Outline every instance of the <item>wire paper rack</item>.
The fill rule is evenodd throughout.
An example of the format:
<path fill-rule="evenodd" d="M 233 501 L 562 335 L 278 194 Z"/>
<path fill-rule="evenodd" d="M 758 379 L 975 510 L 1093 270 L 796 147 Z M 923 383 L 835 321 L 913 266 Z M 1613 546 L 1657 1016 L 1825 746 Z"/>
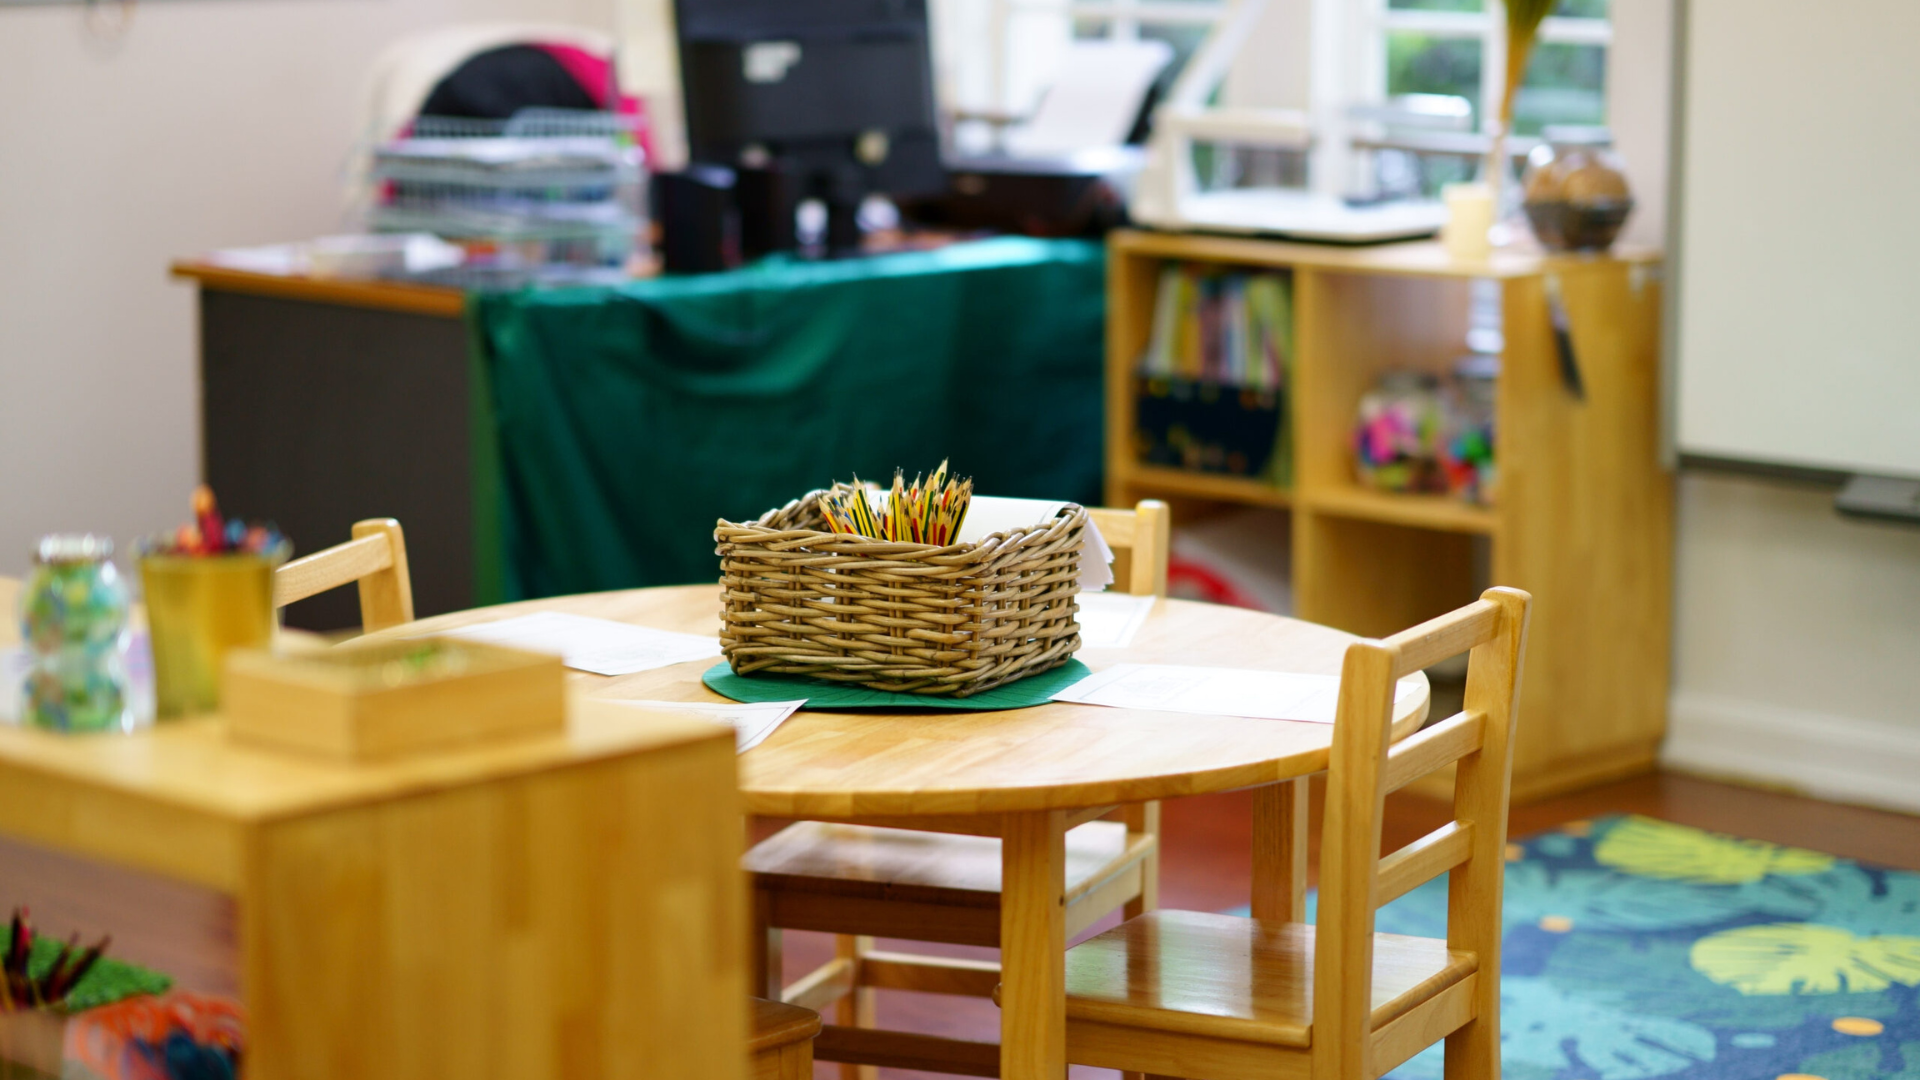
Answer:
<path fill-rule="evenodd" d="M 421 116 L 406 135 L 379 146 L 373 153 L 368 182 L 372 188 L 367 226 L 374 232 L 429 232 L 460 245 L 467 250 L 467 265 L 449 273 L 461 279 L 450 284 L 503 285 L 621 272 L 643 243 L 646 173 L 632 118 L 611 113 L 529 108 L 504 121 Z"/>

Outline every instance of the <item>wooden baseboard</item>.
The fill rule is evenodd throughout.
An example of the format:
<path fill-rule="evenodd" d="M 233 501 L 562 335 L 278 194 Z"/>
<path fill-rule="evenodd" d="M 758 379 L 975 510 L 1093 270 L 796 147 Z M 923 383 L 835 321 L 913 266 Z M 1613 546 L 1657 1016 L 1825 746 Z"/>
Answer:
<path fill-rule="evenodd" d="M 1669 737 L 1659 759 L 1662 766 L 1675 771 L 1833 801 L 1920 814 L 1920 725 L 1898 725 L 1786 708 L 1766 703 L 1707 694 L 1676 692 L 1670 707 Z"/>

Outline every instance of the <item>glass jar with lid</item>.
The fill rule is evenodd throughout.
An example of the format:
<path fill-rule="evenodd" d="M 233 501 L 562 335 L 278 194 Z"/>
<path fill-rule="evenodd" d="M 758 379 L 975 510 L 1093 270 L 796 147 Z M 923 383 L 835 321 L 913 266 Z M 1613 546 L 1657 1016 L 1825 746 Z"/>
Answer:
<path fill-rule="evenodd" d="M 54 534 L 43 538 L 36 549 L 33 570 L 20 596 L 21 627 L 31 655 L 21 717 L 27 724 L 53 730 L 76 732 L 119 730 L 129 727 L 125 641 L 130 602 L 127 586 L 112 561 L 112 540 L 91 534 Z"/>
<path fill-rule="evenodd" d="M 1612 148 L 1611 132 L 1603 127 L 1548 126 L 1542 143 L 1531 152 L 1522 182 L 1525 211 L 1540 244 L 1552 251 L 1602 251 L 1612 245 L 1635 204 L 1622 160 Z"/>

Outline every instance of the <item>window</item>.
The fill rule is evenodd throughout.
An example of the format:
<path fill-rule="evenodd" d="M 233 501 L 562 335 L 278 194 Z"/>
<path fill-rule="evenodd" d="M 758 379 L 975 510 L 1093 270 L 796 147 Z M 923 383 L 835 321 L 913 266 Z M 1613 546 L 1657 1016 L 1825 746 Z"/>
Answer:
<path fill-rule="evenodd" d="M 1228 7 L 1218 0 L 935 0 L 936 21 L 940 21 L 941 9 L 973 8 L 974 42 L 985 47 L 972 55 L 992 59 L 990 72 L 976 60 L 963 66 L 973 69 L 960 76 L 969 105 L 1017 113 L 1028 111 L 1050 81 L 1057 66 L 1060 49 L 1072 38 L 1162 39 L 1175 49 L 1169 72 L 1178 72 Z M 958 17 L 944 21 L 958 30 Z"/>
<path fill-rule="evenodd" d="M 1500 0 L 1365 0 L 1371 9 L 1368 36 L 1372 67 L 1363 83 L 1375 97 L 1412 93 L 1438 93 L 1462 96 L 1473 103 L 1476 125 L 1484 129 L 1498 103 L 1505 69 L 1505 16 Z M 1544 24 L 1515 103 L 1514 129 L 1517 134 L 1536 135 L 1548 124 L 1606 124 L 1605 53 L 1612 40 L 1608 0 L 1561 0 Z"/>
<path fill-rule="evenodd" d="M 1073 40 L 1093 38 L 1152 39 L 1168 42 L 1175 53 L 1165 78 L 1176 75 L 1229 6 L 1222 0 L 931 0 L 942 103 L 964 118 L 954 132 L 956 144 L 966 151 L 984 149 L 990 141 L 991 129 L 965 117 L 998 116 L 1009 122 L 1030 113 L 1058 73 L 1062 50 Z"/>
<path fill-rule="evenodd" d="M 1225 5 L 1211 0 L 1073 0 L 1067 6 L 1074 20 L 1074 36 L 1078 38 L 1112 37 L 1125 39 L 1144 38 L 1165 41 L 1174 48 L 1173 72 L 1179 70 L 1225 11 Z"/>

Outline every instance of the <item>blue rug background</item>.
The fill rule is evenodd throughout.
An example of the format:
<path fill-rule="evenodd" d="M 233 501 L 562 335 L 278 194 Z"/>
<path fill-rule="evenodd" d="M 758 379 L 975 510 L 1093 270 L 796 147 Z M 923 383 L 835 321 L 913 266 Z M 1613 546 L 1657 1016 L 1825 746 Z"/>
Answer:
<path fill-rule="evenodd" d="M 1505 1080 L 1920 1080 L 1920 875 L 1629 815 L 1574 823 L 1509 846 L 1504 911 L 1502 1047 Z M 1446 879 L 1442 876 L 1380 910 L 1379 931 L 1445 937 Z M 1443 1074 L 1437 1046 L 1390 1073 L 1393 1080 L 1437 1080 Z"/>

